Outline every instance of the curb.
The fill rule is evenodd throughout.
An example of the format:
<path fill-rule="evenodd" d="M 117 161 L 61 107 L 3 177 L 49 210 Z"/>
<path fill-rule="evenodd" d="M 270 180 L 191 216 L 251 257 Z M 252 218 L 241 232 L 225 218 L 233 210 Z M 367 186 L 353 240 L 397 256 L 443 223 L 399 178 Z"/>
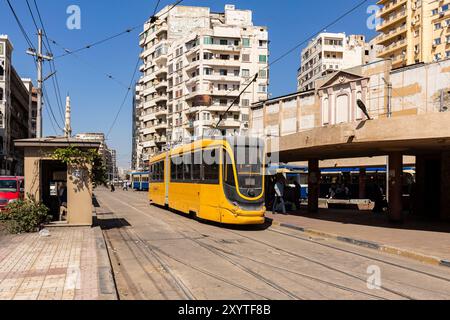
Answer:
<path fill-rule="evenodd" d="M 309 235 L 318 236 L 339 241 L 354 245 L 363 247 L 375 250 L 394 255 L 400 256 L 421 262 L 433 265 L 438 266 L 450 267 L 450 260 L 442 259 L 437 257 L 431 256 L 426 255 L 408 250 L 380 244 L 370 241 L 363 240 L 359 239 L 355 239 L 321 231 L 306 228 L 290 224 L 277 222 L 270 218 L 265 219 L 273 225 L 290 229 L 298 231 Z"/>
<path fill-rule="evenodd" d="M 99 296 L 99 300 L 118 300 L 116 288 L 114 280 L 110 261 L 103 233 L 100 227 L 95 227 L 93 228 L 95 236 L 98 266 L 98 274 Z"/>

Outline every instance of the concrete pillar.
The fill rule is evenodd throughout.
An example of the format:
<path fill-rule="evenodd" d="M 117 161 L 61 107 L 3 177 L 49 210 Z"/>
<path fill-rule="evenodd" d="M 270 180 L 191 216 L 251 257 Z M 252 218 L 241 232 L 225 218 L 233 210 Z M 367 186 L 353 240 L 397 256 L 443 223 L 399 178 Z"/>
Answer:
<path fill-rule="evenodd" d="M 366 197 L 366 169 L 364 168 L 360 168 L 359 177 L 359 199 L 365 199 Z"/>
<path fill-rule="evenodd" d="M 450 191 L 449 193 L 450 187 L 450 152 L 445 152 L 442 154 L 441 165 L 441 177 L 440 182 L 441 180 L 440 192 L 441 196 L 440 197 L 440 215 L 441 219 L 445 220 L 450 221 Z"/>
<path fill-rule="evenodd" d="M 389 155 L 389 215 L 389 219 L 393 222 L 401 222 L 403 219 L 402 192 L 402 183 L 403 161 L 403 157 L 400 152 L 396 152 Z"/>
<path fill-rule="evenodd" d="M 413 204 L 413 214 L 416 216 L 425 216 L 425 196 L 426 186 L 425 182 L 426 166 L 426 160 L 424 156 L 418 155 L 416 158 L 416 168 L 415 185 L 411 196 L 413 197 L 411 200 Z"/>
<path fill-rule="evenodd" d="M 319 204 L 320 182 L 320 177 L 319 160 L 317 159 L 308 160 L 308 212 L 313 213 L 317 213 L 319 208 Z"/>

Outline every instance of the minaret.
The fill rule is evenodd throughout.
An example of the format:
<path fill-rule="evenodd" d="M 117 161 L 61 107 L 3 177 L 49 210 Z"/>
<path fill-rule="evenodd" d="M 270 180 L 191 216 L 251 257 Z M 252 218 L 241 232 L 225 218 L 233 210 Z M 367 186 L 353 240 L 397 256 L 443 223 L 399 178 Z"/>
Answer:
<path fill-rule="evenodd" d="M 66 100 L 65 123 L 64 134 L 66 138 L 70 138 L 72 134 L 71 121 L 71 114 L 70 97 L 71 96 L 67 95 Z"/>

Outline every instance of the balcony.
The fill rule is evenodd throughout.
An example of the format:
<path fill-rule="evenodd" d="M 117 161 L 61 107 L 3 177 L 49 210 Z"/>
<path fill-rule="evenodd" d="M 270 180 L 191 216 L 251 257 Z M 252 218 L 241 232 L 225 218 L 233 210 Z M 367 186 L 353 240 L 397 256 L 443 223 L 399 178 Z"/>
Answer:
<path fill-rule="evenodd" d="M 155 85 L 155 88 L 158 89 L 164 87 L 168 87 L 168 83 L 165 79 L 164 81 L 157 81 Z"/>
<path fill-rule="evenodd" d="M 153 100 L 155 104 L 162 102 L 167 102 L 168 97 L 166 96 L 168 95 L 161 95 L 159 96 L 158 96 Z"/>
<path fill-rule="evenodd" d="M 403 5 L 406 4 L 407 0 L 399 0 L 394 3 L 394 1 L 391 1 L 385 4 L 377 14 L 377 17 L 382 17 L 398 8 Z M 378 4 L 383 4 L 384 1 L 378 1 Z"/>
<path fill-rule="evenodd" d="M 142 121 L 145 123 L 150 121 L 154 121 L 156 118 L 155 114 L 151 113 L 153 114 L 149 114 L 142 117 Z"/>
<path fill-rule="evenodd" d="M 384 34 L 380 34 L 376 39 L 376 43 L 381 45 L 382 44 L 389 40 L 393 39 L 392 38 L 397 36 L 407 31 L 406 24 L 404 25 L 399 27 L 391 30 L 388 33 Z"/>
<path fill-rule="evenodd" d="M 407 17 L 407 13 L 406 10 L 402 10 L 397 12 L 385 19 L 383 21 L 380 26 L 378 26 L 376 30 L 379 32 L 394 24 L 395 23 L 399 22 Z"/>
<path fill-rule="evenodd" d="M 168 127 L 168 123 L 166 122 L 160 122 L 162 123 L 157 123 L 159 124 L 155 125 L 154 129 L 155 127 L 155 130 L 166 130 Z"/>
<path fill-rule="evenodd" d="M 396 42 L 394 42 L 388 46 L 386 46 L 382 49 L 378 55 L 380 57 L 385 57 L 395 51 L 407 46 L 406 38 L 401 40 Z"/>
<path fill-rule="evenodd" d="M 241 66 L 241 62 L 240 60 L 228 59 L 230 60 L 218 59 L 211 59 L 209 60 L 202 60 L 204 65 L 207 66 L 214 66 L 233 67 L 239 67 Z"/>
<path fill-rule="evenodd" d="M 148 140 L 150 141 L 146 141 L 142 143 L 143 148 L 149 148 L 156 147 L 155 141 L 153 140 Z"/>
<path fill-rule="evenodd" d="M 228 110 L 228 109 L 229 107 L 229 105 L 212 105 L 206 109 L 206 111 L 215 112 L 226 112 L 224 111 L 233 112 L 240 112 L 240 107 L 238 106 L 234 106 L 232 107 Z"/>
<path fill-rule="evenodd" d="M 157 69 L 159 70 L 156 70 L 154 74 L 155 74 L 156 77 L 164 74 L 167 74 L 167 68 L 168 67 L 164 66 L 160 68 Z"/>
<path fill-rule="evenodd" d="M 219 125 L 219 127 L 224 128 L 239 128 L 241 126 L 241 122 L 237 120 L 230 120 L 226 119 L 228 120 L 222 120 Z"/>
<path fill-rule="evenodd" d="M 156 118 L 159 118 L 163 116 L 167 116 L 167 112 L 168 113 L 166 108 L 161 108 L 157 110 L 156 110 L 154 114 Z"/>
<path fill-rule="evenodd" d="M 154 134 L 155 131 L 154 128 L 143 128 L 145 129 L 141 129 L 140 132 L 141 134 L 145 135 Z"/>
<path fill-rule="evenodd" d="M 227 82 L 236 82 L 240 83 L 241 82 L 241 78 L 240 76 L 236 76 L 230 75 L 224 76 L 219 74 L 215 74 L 213 75 L 206 75 L 204 76 L 204 80 L 212 81 Z"/>
<path fill-rule="evenodd" d="M 212 91 L 212 95 L 220 96 L 235 97 L 239 96 L 240 92 L 239 90 L 229 90 L 231 89 L 225 90 L 219 90 L 215 89 Z"/>
<path fill-rule="evenodd" d="M 156 92 L 156 90 L 154 86 L 150 86 L 152 87 L 147 88 L 142 91 L 142 95 L 145 96 L 151 95 L 152 94 Z"/>
<path fill-rule="evenodd" d="M 238 53 L 241 51 L 242 47 L 241 45 L 236 46 L 234 45 L 228 45 L 208 44 L 204 44 L 203 47 L 205 50 L 216 51 L 227 52 L 234 53 Z"/>
<path fill-rule="evenodd" d="M 167 137 L 165 136 L 157 136 L 154 141 L 158 144 L 163 144 L 167 143 Z"/>

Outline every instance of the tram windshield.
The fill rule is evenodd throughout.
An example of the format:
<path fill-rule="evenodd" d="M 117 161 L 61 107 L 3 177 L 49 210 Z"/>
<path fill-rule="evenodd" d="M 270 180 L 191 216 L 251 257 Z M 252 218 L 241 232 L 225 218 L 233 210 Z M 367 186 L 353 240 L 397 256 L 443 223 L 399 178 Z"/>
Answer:
<path fill-rule="evenodd" d="M 260 196 L 263 189 L 263 168 L 264 146 L 263 142 L 258 139 L 247 139 L 244 141 L 234 141 L 233 149 L 234 153 L 235 166 L 237 174 L 237 183 L 241 194 L 251 198 Z M 226 184 L 236 187 L 234 180 L 231 161 L 227 155 Z"/>

